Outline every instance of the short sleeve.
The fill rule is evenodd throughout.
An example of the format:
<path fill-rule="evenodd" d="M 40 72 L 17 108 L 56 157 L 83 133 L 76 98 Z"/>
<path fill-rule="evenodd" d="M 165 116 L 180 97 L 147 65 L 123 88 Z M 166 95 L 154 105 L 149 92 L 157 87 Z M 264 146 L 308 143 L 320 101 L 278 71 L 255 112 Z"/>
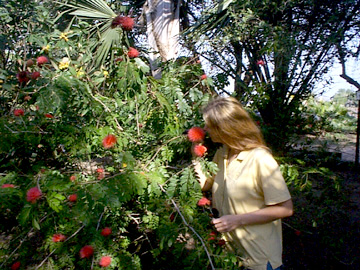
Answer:
<path fill-rule="evenodd" d="M 264 196 L 264 201 L 266 205 L 272 205 L 280 203 L 291 199 L 291 196 L 287 186 L 281 172 L 278 164 L 271 154 L 265 150 L 259 155 L 258 156 L 258 169 L 259 175 L 258 175 Z"/>

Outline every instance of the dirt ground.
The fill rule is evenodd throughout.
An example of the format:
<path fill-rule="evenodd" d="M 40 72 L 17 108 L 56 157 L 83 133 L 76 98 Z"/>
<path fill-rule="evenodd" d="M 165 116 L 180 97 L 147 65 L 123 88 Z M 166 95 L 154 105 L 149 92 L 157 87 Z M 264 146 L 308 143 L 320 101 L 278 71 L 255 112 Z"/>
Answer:
<path fill-rule="evenodd" d="M 355 148 L 356 134 L 351 134 L 335 136 L 328 136 L 316 137 L 310 135 L 302 138 L 298 146 L 301 149 L 307 149 L 311 151 L 322 151 L 337 154 L 340 160 L 329 168 L 344 180 L 339 191 L 346 195 L 342 207 L 344 210 L 340 216 L 335 215 L 326 226 L 320 229 L 307 232 L 294 233 L 294 228 L 290 228 L 285 225 L 283 228 L 284 232 L 284 260 L 285 270 L 322 269 L 334 269 L 356 270 L 360 269 L 360 167 L 354 166 L 355 156 Z M 326 244 L 328 238 L 328 243 L 332 243 L 334 246 Z"/>

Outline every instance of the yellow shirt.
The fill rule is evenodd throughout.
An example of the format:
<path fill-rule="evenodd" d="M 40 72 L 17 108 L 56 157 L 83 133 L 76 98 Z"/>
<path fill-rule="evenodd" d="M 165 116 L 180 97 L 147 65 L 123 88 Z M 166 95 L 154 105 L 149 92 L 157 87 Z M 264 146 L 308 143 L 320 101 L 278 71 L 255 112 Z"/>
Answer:
<path fill-rule="evenodd" d="M 219 211 L 220 216 L 225 215 L 234 215 L 252 212 L 263 208 L 267 206 L 277 204 L 289 200 L 291 197 L 278 165 L 269 151 L 262 148 L 257 148 L 252 150 L 240 152 L 236 158 L 227 166 L 227 147 L 222 147 L 216 153 L 214 157 L 214 162 L 218 164 L 219 170 L 215 177 L 212 188 L 213 198 L 213 207 Z M 281 220 L 277 220 L 265 224 L 249 225 L 240 227 L 224 235 L 230 246 L 236 253 L 242 257 L 245 267 L 256 270 L 266 270 L 267 261 L 271 264 L 274 269 L 282 265 L 282 235 Z"/>

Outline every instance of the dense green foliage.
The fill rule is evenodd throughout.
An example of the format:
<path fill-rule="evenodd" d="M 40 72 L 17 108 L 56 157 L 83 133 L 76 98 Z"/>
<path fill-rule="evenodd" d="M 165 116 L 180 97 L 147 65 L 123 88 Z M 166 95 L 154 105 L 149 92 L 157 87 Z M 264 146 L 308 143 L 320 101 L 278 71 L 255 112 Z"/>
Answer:
<path fill-rule="evenodd" d="M 102 66 L 94 65 L 94 53 L 100 44 L 97 36 L 89 32 L 95 21 L 73 18 L 68 14 L 54 22 L 59 12 L 52 1 L 19 1 L 13 0 L 0 9 L 1 32 L 0 37 L 1 54 L 0 81 L 0 229 L 0 268 L 9 268 L 18 261 L 24 269 L 98 269 L 100 260 L 104 255 L 112 258 L 109 269 L 238 269 L 239 260 L 236 256 L 225 252 L 220 235 L 209 235 L 214 230 L 210 222 L 212 214 L 208 206 L 201 207 L 196 204 L 203 196 L 191 165 L 191 145 L 186 136 L 186 131 L 193 126 L 203 126 L 200 111 L 214 93 L 213 80 L 200 78 L 203 73 L 201 65 L 194 59 L 184 57 L 163 65 L 162 80 L 156 80 L 150 76 L 145 51 L 140 51 L 140 57 L 128 57 L 129 46 L 135 46 L 135 31 L 125 32 L 118 28 L 119 42 L 111 48 Z M 301 161 L 283 160 L 281 169 L 296 199 L 305 194 L 308 202 L 316 201 L 309 214 L 302 211 L 291 223 L 292 232 L 300 230 L 305 232 L 326 224 L 326 220 L 333 217 L 326 207 L 339 200 L 339 180 L 319 164 L 307 164 Z M 210 161 L 216 147 L 206 137 L 207 155 L 199 159 L 204 169 L 210 173 L 216 172 L 216 166 Z M 88 244 L 94 248 L 94 255 L 88 257 L 81 249 Z M 128 12 L 131 6 L 118 4 L 117 9 Z M 44 55 L 49 62 L 41 64 L 37 63 Z M 37 187 L 41 194 L 28 194 Z M 103 228 L 111 228 L 111 234 L 104 234 Z M 106 139 L 109 134 L 115 137 L 117 142 Z M 315 179 L 325 179 L 314 186 Z M 329 238 L 327 244 L 335 244 Z"/>

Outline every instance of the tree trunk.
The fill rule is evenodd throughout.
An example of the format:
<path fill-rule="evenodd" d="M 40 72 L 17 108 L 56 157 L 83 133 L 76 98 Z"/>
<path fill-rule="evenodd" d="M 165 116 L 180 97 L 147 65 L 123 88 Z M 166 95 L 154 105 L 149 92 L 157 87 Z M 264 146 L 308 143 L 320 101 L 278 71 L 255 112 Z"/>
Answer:
<path fill-rule="evenodd" d="M 144 11 L 146 19 L 148 41 L 151 49 L 149 55 L 151 68 L 153 76 L 157 79 L 161 78 L 161 70 L 158 66 L 159 62 L 167 61 L 176 58 L 179 50 L 179 39 L 180 25 L 179 20 L 180 0 L 147 0 L 144 6 Z"/>

